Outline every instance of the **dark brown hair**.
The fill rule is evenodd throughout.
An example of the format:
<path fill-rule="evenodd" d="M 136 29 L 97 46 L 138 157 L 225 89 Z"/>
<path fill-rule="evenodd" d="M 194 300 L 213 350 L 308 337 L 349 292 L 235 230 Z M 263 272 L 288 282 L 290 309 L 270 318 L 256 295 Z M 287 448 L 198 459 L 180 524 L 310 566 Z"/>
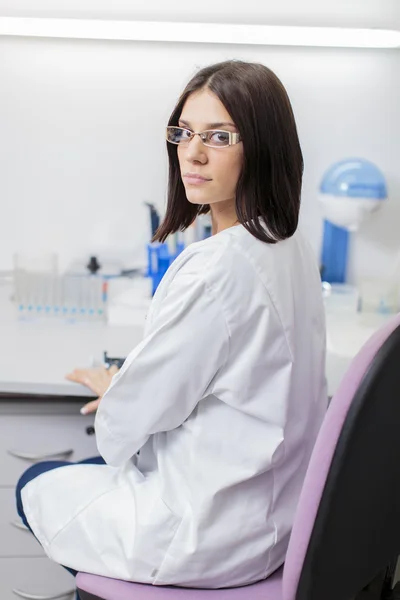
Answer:
<path fill-rule="evenodd" d="M 232 118 L 243 140 L 244 160 L 236 191 L 236 210 L 239 222 L 255 237 L 267 243 L 274 243 L 292 236 L 297 229 L 300 205 L 300 199 L 303 169 L 303 159 L 292 109 L 286 90 L 276 75 L 262 64 L 239 61 L 227 61 L 201 69 L 190 81 L 181 95 L 167 124 L 177 126 L 184 105 L 189 95 L 204 88 L 208 88 L 218 97 Z M 187 200 L 183 183 L 181 178 L 176 145 L 167 143 L 169 163 L 168 201 L 166 215 L 155 236 L 155 240 L 164 241 L 169 234 L 187 229 L 198 215 L 209 212 L 209 205 L 194 205 Z"/>

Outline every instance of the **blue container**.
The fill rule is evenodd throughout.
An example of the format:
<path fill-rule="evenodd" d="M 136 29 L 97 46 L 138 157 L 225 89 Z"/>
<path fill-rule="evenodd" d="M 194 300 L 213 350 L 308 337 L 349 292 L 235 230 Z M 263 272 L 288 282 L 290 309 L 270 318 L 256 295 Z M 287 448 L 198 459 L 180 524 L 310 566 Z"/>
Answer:
<path fill-rule="evenodd" d="M 150 275 L 152 279 L 152 294 L 154 294 L 157 288 L 163 277 L 167 271 L 172 261 L 172 258 L 169 253 L 168 245 L 166 243 L 158 244 L 151 244 L 148 246 L 152 246 L 150 253 L 151 260 L 149 261 L 149 265 Z"/>
<path fill-rule="evenodd" d="M 147 247 L 148 257 L 148 263 L 146 276 L 151 277 L 152 281 L 152 294 L 154 294 L 163 277 L 172 263 L 181 253 L 185 248 L 184 242 L 182 241 L 177 242 L 174 254 L 171 254 L 167 243 L 158 243 L 160 242 L 149 243 Z"/>
<path fill-rule="evenodd" d="M 151 277 L 158 272 L 158 252 L 159 242 L 155 242 L 147 244 L 147 250 L 148 258 L 147 271 L 146 276 Z"/>

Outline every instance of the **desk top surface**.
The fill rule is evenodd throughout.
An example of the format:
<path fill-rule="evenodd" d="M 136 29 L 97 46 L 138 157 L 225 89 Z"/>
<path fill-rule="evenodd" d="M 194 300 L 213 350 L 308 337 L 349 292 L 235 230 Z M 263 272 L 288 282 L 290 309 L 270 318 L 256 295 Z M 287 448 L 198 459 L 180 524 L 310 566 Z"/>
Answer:
<path fill-rule="evenodd" d="M 43 319 L 18 320 L 16 310 L 11 300 L 12 290 L 11 285 L 2 283 L 0 287 L 0 339 L 3 344 L 3 352 L 0 363 L 0 394 L 26 394 L 93 397 L 93 393 L 86 387 L 66 380 L 65 375 L 78 367 L 88 367 L 102 363 L 105 350 L 109 356 L 125 357 L 142 339 L 146 310 L 138 313 L 137 323 L 133 325 L 108 325 L 104 323 L 87 323 L 83 322 L 67 323 L 55 320 L 47 321 Z M 327 316 L 327 373 L 329 394 L 333 395 L 351 359 L 358 351 L 371 334 L 380 326 L 386 317 L 375 315 L 354 315 L 346 316 L 336 314 Z"/>
<path fill-rule="evenodd" d="M 103 362 L 104 350 L 109 356 L 124 357 L 142 340 L 145 312 L 142 324 L 123 326 L 111 326 L 101 322 L 87 323 L 83 322 L 67 323 L 62 321 L 39 319 L 21 320 L 17 318 L 16 308 L 11 301 L 12 288 L 8 285 L 0 285 L 0 339 L 3 344 L 3 351 L 0 363 L 0 394 L 34 394 L 93 397 L 92 392 L 84 386 L 66 380 L 65 375 L 78 367 L 89 367 Z"/>

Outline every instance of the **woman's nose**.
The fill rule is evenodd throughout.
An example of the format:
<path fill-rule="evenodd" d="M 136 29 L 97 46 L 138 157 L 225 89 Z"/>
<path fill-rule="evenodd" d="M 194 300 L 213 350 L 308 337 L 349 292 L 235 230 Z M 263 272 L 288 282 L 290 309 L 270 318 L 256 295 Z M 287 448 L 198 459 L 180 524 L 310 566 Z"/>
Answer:
<path fill-rule="evenodd" d="M 206 148 L 202 142 L 200 136 L 196 135 L 190 140 L 188 145 L 187 150 L 186 156 L 189 161 L 199 161 L 203 163 L 206 162 L 207 158 Z"/>

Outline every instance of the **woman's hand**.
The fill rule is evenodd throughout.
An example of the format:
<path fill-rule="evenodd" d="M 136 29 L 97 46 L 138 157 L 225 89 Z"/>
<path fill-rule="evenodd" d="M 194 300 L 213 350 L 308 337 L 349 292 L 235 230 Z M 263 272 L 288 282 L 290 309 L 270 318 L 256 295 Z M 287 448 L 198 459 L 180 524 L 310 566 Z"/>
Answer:
<path fill-rule="evenodd" d="M 104 366 L 82 369 L 77 369 L 66 375 L 66 379 L 86 386 L 95 393 L 98 397 L 97 399 L 89 402 L 83 406 L 80 412 L 83 414 L 88 414 L 96 411 L 102 397 L 108 388 L 115 373 L 117 373 L 119 369 L 113 364 L 108 370 Z"/>

